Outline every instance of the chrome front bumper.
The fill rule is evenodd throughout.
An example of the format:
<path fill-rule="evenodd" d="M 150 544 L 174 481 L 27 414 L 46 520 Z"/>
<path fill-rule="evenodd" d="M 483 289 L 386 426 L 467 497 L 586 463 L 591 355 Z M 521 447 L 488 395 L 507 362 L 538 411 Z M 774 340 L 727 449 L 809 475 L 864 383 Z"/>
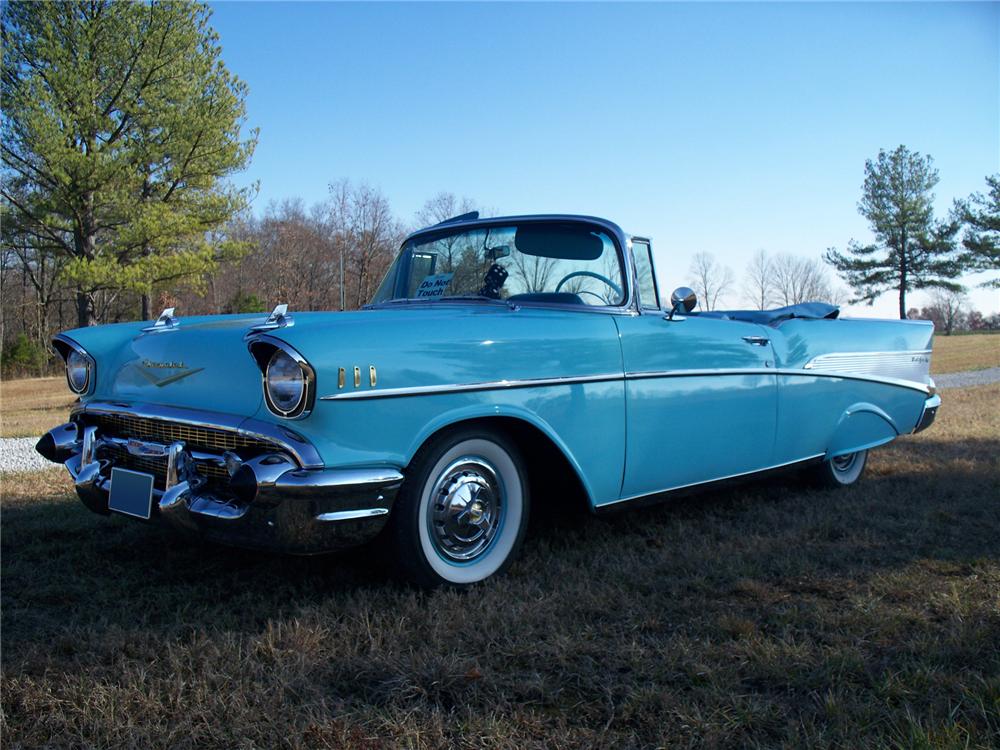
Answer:
<path fill-rule="evenodd" d="M 288 453 L 280 450 L 242 458 L 230 452 L 218 457 L 187 448 L 179 441 L 166 446 L 136 441 L 144 450 L 163 449 L 159 455 L 167 462 L 165 478 L 154 488 L 150 519 L 218 542 L 246 547 L 274 549 L 294 554 L 313 554 L 360 545 L 374 538 L 385 525 L 403 477 L 399 471 L 390 467 L 336 469 L 304 468 Z M 101 435 L 98 428 L 77 420 L 53 429 L 38 442 L 35 450 L 51 461 L 66 465 L 81 500 L 93 513 L 108 514 L 112 470 L 116 463 L 113 457 L 128 442 L 120 436 Z M 196 470 L 197 464 L 210 461 L 227 467 L 228 480 L 210 482 Z"/>

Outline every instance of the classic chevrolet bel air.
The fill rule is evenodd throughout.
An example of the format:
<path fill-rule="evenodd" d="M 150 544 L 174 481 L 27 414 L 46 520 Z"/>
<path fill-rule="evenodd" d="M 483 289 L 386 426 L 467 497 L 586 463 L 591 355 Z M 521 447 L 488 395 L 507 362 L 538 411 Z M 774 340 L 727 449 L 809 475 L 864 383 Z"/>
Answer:
<path fill-rule="evenodd" d="M 649 242 L 599 218 L 562 215 L 481 219 L 470 213 L 409 235 L 368 308 L 352 313 L 291 313 L 281 304 L 270 314 L 177 318 L 169 308 L 157 320 L 73 330 L 55 337 L 54 346 L 65 359 L 68 385 L 80 398 L 68 421 L 39 440 L 37 451 L 68 468 L 83 504 L 99 514 L 114 512 L 163 523 L 229 544 L 314 554 L 369 541 L 406 577 L 420 585 L 471 585 L 503 570 L 515 556 L 524 535 L 530 507 L 576 491 L 595 512 L 618 509 L 700 486 L 782 468 L 803 468 L 831 488 L 851 484 L 860 478 L 870 449 L 930 425 L 941 401 L 928 374 L 933 326 L 925 322 L 838 319 L 838 308 L 815 302 L 769 311 L 696 312 L 696 296 L 683 287 L 662 303 Z"/>

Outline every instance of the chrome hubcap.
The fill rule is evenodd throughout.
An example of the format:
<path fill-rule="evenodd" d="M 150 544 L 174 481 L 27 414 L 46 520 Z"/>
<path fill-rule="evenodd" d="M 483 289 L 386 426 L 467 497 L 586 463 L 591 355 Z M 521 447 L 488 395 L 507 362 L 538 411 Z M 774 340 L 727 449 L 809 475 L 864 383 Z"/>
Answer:
<path fill-rule="evenodd" d="M 843 473 L 849 471 L 854 464 L 857 458 L 857 454 L 855 453 L 845 455 L 836 457 L 832 459 L 832 465 L 835 471 Z"/>
<path fill-rule="evenodd" d="M 490 546 L 500 526 L 505 507 L 503 488 L 493 466 L 480 457 L 463 457 L 450 465 L 440 474 L 432 489 L 428 511 L 430 534 L 436 548 L 445 558 L 467 563 L 479 556 Z"/>

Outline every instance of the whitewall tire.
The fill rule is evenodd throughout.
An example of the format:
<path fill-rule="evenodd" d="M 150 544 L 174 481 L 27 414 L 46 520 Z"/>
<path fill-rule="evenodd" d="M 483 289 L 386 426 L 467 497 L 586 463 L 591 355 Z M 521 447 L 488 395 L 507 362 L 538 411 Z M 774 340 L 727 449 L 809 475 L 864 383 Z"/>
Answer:
<path fill-rule="evenodd" d="M 855 483 L 862 475 L 867 462 L 868 450 L 863 450 L 833 458 L 823 462 L 815 468 L 814 476 L 820 485 L 833 488 L 848 486 Z"/>
<path fill-rule="evenodd" d="M 412 461 L 392 512 L 390 532 L 397 569 L 404 577 L 421 586 L 466 586 L 482 581 L 505 570 L 519 551 L 527 524 L 529 508 L 528 488 L 520 452 L 505 434 L 489 428 L 474 426 L 457 430 L 435 440 L 422 448 Z"/>

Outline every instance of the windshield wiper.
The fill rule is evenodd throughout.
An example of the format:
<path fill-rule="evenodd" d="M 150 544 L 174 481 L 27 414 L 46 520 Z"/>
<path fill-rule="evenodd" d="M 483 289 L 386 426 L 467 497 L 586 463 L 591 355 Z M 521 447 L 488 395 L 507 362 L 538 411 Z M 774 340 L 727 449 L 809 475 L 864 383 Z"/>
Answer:
<path fill-rule="evenodd" d="M 429 303 L 457 301 L 461 302 L 474 301 L 478 301 L 503 305 L 514 311 L 520 310 L 520 306 L 508 300 L 494 298 L 483 295 L 457 295 L 453 296 L 430 297 L 414 298 L 394 298 L 377 304 Z"/>
<path fill-rule="evenodd" d="M 513 311 L 519 310 L 520 306 L 508 300 L 490 297 L 483 295 L 474 294 L 472 295 L 462 295 L 448 296 L 440 298 L 443 301 L 480 301 L 495 304 L 501 304 L 506 306 Z"/>

